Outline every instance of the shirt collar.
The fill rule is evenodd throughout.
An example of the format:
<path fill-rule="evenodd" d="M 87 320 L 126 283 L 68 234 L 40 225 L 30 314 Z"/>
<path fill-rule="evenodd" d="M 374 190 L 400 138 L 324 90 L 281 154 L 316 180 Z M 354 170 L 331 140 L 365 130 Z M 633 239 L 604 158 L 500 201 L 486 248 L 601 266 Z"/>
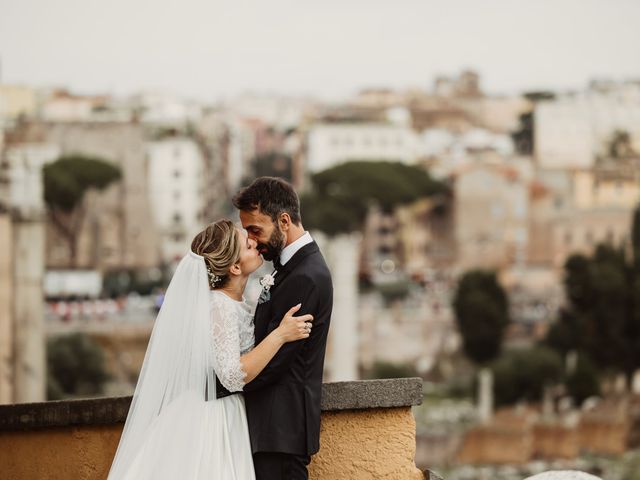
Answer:
<path fill-rule="evenodd" d="M 283 249 L 280 255 L 280 264 L 284 265 L 294 256 L 296 252 L 306 245 L 313 242 L 313 239 L 309 233 L 310 232 L 305 231 L 303 235 L 295 241 L 290 244 Z"/>

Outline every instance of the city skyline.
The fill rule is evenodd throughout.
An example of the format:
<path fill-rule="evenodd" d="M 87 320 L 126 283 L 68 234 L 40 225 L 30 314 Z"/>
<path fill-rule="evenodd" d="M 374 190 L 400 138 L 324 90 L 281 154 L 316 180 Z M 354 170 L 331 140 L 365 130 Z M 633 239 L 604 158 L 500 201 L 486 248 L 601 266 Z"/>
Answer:
<path fill-rule="evenodd" d="M 640 19 L 640 4 L 627 0 L 612 2 L 565 0 L 557 2 L 508 2 L 501 0 L 479 3 L 466 0 L 447 2 L 406 0 L 403 9 L 387 1 L 372 6 L 359 0 L 345 4 L 332 1 L 315 6 L 289 0 L 280 0 L 267 4 L 254 2 L 164 2 L 160 5 L 117 1 L 106 4 L 65 0 L 53 3 L 31 0 L 18 3 L 0 0 L 0 82 L 26 84 L 38 87 L 63 86 L 82 93 L 128 94 L 147 89 L 170 91 L 188 97 L 211 101 L 249 91 L 315 96 L 332 99 L 343 98 L 365 87 L 429 88 L 437 75 L 455 75 L 465 67 L 480 73 L 484 90 L 490 93 L 515 93 L 537 89 L 563 90 L 584 87 L 591 78 L 627 79 L 640 77 L 639 30 L 634 27 Z"/>

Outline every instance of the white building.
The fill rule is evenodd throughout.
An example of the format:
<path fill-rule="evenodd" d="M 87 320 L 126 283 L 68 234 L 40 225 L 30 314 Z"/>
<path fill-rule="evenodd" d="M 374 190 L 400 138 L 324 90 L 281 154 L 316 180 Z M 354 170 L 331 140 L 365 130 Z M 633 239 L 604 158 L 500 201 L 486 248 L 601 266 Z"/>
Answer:
<path fill-rule="evenodd" d="M 205 160 L 199 147 L 193 140 L 182 137 L 174 137 L 152 142 L 147 144 L 150 203 L 155 224 L 161 236 L 161 254 L 164 261 L 169 262 L 179 259 L 187 252 L 193 238 L 200 230 L 204 222 L 203 215 L 205 192 Z"/>
<path fill-rule="evenodd" d="M 45 165 L 56 160 L 60 153 L 60 148 L 56 145 L 49 143 L 26 143 L 8 148 L 5 154 L 8 161 L 9 171 L 9 204 L 11 208 L 18 211 L 23 215 L 41 217 L 44 213 L 44 197 L 42 175 L 42 170 Z"/>
<path fill-rule="evenodd" d="M 528 179 L 517 168 L 505 165 L 477 164 L 464 169 L 457 174 L 454 187 L 455 205 L 455 238 L 458 255 L 457 264 L 461 271 L 473 268 L 491 268 L 500 269 L 515 265 L 521 265 L 525 263 L 528 238 L 528 207 L 529 185 Z"/>
<path fill-rule="evenodd" d="M 413 163 L 417 161 L 419 153 L 419 142 L 417 134 L 407 126 L 378 123 L 336 123 L 334 124 L 319 124 L 310 128 L 308 139 L 307 168 L 309 172 L 321 171 L 350 160 L 383 160 Z"/>
<path fill-rule="evenodd" d="M 540 102 L 536 104 L 534 114 L 534 139 L 535 153 L 539 167 L 550 169 L 583 168 L 592 168 L 596 155 L 603 153 L 612 134 L 617 130 L 628 132 L 636 149 L 640 151 L 640 82 L 629 82 L 620 84 L 594 85 L 589 90 L 576 94 L 562 96 L 554 100 Z"/>
<path fill-rule="evenodd" d="M 485 129 L 474 128 L 462 133 L 455 133 L 446 129 L 436 128 L 424 129 L 420 134 L 420 157 L 428 163 L 430 174 L 436 178 L 446 178 L 467 166 L 482 163 L 513 163 L 514 148 L 512 139 L 506 134 L 495 133 Z"/>
<path fill-rule="evenodd" d="M 130 100 L 130 107 L 140 112 L 140 119 L 145 123 L 162 126 L 183 126 L 190 121 L 195 121 L 201 118 L 203 109 L 202 105 L 197 102 L 183 99 L 173 94 L 156 91 L 146 91 L 134 96 Z"/>
<path fill-rule="evenodd" d="M 224 102 L 224 110 L 240 118 L 259 120 L 276 128 L 283 130 L 296 127 L 302 123 L 305 117 L 311 114 L 315 109 L 316 102 L 312 99 L 303 97 L 290 97 L 265 93 L 260 93 L 248 92 L 236 96 L 233 98 Z"/>
<path fill-rule="evenodd" d="M 45 401 L 46 362 L 44 317 L 43 292 L 42 288 L 45 260 L 45 211 L 42 168 L 58 156 L 59 147 L 44 142 L 32 143 L 24 142 L 7 145 L 3 153 L 0 174 L 0 247 L 2 254 L 0 261 L 0 283 L 3 299 L 3 307 L 0 311 L 0 331 L 2 338 L 0 345 L 0 403 L 14 403 Z"/>

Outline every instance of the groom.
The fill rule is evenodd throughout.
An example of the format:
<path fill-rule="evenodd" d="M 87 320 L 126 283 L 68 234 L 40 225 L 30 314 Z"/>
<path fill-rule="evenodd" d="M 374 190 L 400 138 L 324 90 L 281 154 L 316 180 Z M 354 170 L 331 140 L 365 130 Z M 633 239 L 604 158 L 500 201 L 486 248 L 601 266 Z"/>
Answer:
<path fill-rule="evenodd" d="M 284 345 L 260 374 L 244 387 L 247 417 L 257 480 L 300 480 L 308 478 L 307 467 L 313 454 L 319 451 L 320 407 L 323 367 L 327 338 L 332 308 L 333 289 L 330 273 L 316 243 L 304 229 L 301 222 L 299 198 L 291 185 L 281 179 L 272 177 L 261 177 L 237 193 L 233 199 L 233 204 L 239 211 L 240 219 L 250 238 L 254 239 L 263 258 L 273 262 L 275 271 L 273 285 L 269 286 L 266 282 L 255 313 L 255 339 L 256 345 L 276 328 L 287 311 L 300 302 L 302 306 L 296 315 L 313 314 L 314 320 L 309 338 Z"/>

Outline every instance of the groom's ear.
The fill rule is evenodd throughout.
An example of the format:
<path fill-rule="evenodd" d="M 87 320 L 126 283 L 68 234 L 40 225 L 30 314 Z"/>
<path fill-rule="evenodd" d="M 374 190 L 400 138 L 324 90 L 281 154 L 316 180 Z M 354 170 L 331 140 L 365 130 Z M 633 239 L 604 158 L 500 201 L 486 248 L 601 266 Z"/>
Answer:
<path fill-rule="evenodd" d="M 283 231 L 288 231 L 291 225 L 291 219 L 288 213 L 284 212 L 279 215 L 278 220 L 280 228 Z"/>

